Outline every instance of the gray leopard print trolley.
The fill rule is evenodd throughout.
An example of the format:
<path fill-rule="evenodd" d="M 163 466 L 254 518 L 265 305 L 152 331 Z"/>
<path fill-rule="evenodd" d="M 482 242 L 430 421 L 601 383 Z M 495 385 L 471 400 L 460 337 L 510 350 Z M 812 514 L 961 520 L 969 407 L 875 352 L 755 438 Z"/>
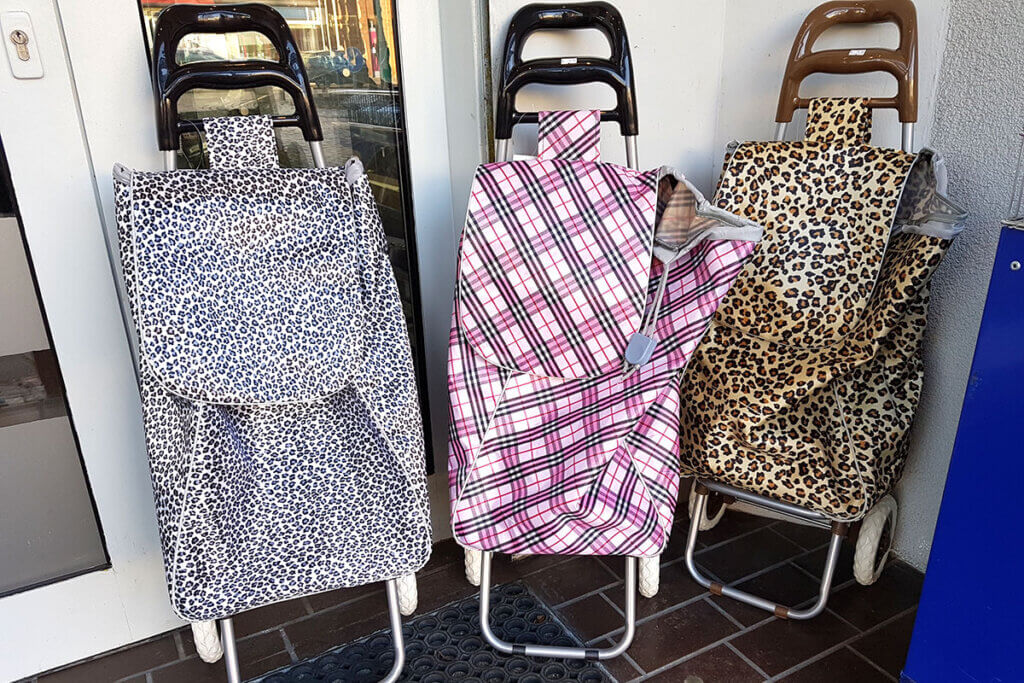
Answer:
<path fill-rule="evenodd" d="M 244 610 L 303 595 L 409 576 L 425 564 L 431 550 L 422 425 L 407 332 L 380 219 L 361 162 L 353 158 L 342 168 L 279 168 L 270 117 L 232 117 L 204 120 L 211 169 L 144 172 L 114 167 L 120 259 L 135 332 L 144 423 L 170 598 L 175 611 L 188 621 L 223 619 Z"/>

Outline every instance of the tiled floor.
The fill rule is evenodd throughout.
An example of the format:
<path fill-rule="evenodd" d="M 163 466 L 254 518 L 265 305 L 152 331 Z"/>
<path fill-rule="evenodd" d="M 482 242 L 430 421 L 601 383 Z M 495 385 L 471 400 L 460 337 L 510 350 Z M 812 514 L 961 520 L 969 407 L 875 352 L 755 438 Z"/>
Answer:
<path fill-rule="evenodd" d="M 909 642 L 923 575 L 899 563 L 890 566 L 876 585 L 866 589 L 852 581 L 852 547 L 845 548 L 827 612 L 809 622 L 784 621 L 730 600 L 710 595 L 691 580 L 682 563 L 685 523 L 679 522 L 664 557 L 660 593 L 653 599 L 639 599 L 637 637 L 626 655 L 606 663 L 618 680 L 736 682 L 764 680 L 854 682 L 897 681 Z M 253 677 L 386 627 L 386 603 L 381 586 L 340 591 L 291 601 L 245 613 L 235 618 L 243 677 Z M 786 603 L 809 602 L 814 595 L 828 537 L 826 532 L 731 512 L 715 530 L 702 533 L 698 564 L 724 582 L 734 582 Z M 622 628 L 623 568 L 618 561 L 588 558 L 532 557 L 513 563 L 503 556 L 495 559 L 494 582 L 520 579 L 558 611 L 589 644 L 606 645 Z M 207 665 L 198 660 L 187 629 L 170 633 L 100 658 L 33 679 L 39 683 L 129 681 L 133 683 L 199 683 L 225 680 L 222 665 Z M 420 614 L 474 592 L 464 577 L 461 551 L 450 541 L 437 545 L 431 563 L 419 574 Z"/>

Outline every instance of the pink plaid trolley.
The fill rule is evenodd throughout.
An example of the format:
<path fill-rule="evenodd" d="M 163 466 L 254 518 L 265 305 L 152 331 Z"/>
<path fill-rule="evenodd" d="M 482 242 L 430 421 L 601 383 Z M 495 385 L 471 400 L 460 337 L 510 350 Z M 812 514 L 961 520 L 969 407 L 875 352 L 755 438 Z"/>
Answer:
<path fill-rule="evenodd" d="M 516 14 L 508 33 L 497 120 L 498 159 L 506 159 L 513 123 L 538 121 L 538 158 L 485 164 L 476 171 L 461 245 L 449 355 L 450 433 L 449 473 L 454 536 L 467 550 L 467 565 L 480 556 L 481 622 L 486 640 L 501 652 L 602 660 L 628 648 L 634 632 L 638 556 L 657 574 L 658 558 L 668 539 L 678 491 L 680 384 L 682 372 L 722 299 L 761 236 L 760 226 L 712 207 L 684 177 L 667 168 L 640 173 L 635 164 L 636 114 L 627 40 L 619 14 L 605 3 L 566 6 L 530 5 Z M 627 555 L 626 634 L 614 648 L 594 649 L 513 644 L 496 637 L 489 624 L 490 561 L 492 552 L 545 554 Z M 577 83 L 603 80 L 617 90 L 618 107 L 611 111 L 518 113 L 513 106 L 515 92 L 527 82 Z M 611 59 L 521 60 L 519 47 L 529 31 L 556 28 L 599 28 L 613 45 Z M 600 120 L 617 120 L 626 139 L 629 168 L 599 161 Z"/>

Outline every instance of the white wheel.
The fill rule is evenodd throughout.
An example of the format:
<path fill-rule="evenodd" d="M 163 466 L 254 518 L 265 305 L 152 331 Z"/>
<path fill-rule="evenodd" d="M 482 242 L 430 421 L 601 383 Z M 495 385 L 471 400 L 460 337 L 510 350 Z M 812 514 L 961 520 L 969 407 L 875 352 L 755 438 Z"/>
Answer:
<path fill-rule="evenodd" d="M 215 663 L 223 657 L 223 650 L 218 627 L 215 620 L 190 623 L 197 652 L 202 660 L 207 663 Z"/>
<path fill-rule="evenodd" d="M 858 583 L 866 586 L 875 583 L 883 571 L 891 549 L 896 524 L 898 507 L 895 499 L 890 495 L 886 495 L 871 509 L 862 521 L 856 544 L 854 560 L 854 575 Z"/>
<path fill-rule="evenodd" d="M 411 616 L 415 611 L 418 604 L 418 589 L 415 574 L 411 573 L 397 578 L 396 583 L 400 613 L 404 616 Z"/>
<path fill-rule="evenodd" d="M 467 580 L 474 586 L 479 587 L 481 582 L 481 573 L 482 551 L 467 548 L 464 549 L 465 563 L 465 569 Z"/>
<path fill-rule="evenodd" d="M 721 499 L 715 496 L 708 496 L 708 501 L 705 507 L 705 512 L 703 518 L 699 521 L 699 531 L 706 531 L 715 527 L 723 517 L 727 506 Z M 688 508 L 689 515 L 692 520 L 696 506 L 696 479 L 691 485 L 689 497 Z M 709 516 L 709 511 L 713 513 Z"/>
<path fill-rule="evenodd" d="M 639 557 L 638 579 L 639 591 L 642 596 L 646 598 L 652 598 L 658 593 L 660 582 L 660 556 L 653 557 Z"/>

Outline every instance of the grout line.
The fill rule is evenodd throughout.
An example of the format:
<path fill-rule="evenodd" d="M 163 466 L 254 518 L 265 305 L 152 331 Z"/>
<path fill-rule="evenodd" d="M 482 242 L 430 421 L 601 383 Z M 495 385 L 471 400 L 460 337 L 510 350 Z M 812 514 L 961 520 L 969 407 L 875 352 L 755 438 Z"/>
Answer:
<path fill-rule="evenodd" d="M 284 643 L 285 649 L 291 659 L 293 664 L 298 663 L 299 660 L 296 653 L 293 645 L 284 628 L 280 628 L 280 634 Z"/>
<path fill-rule="evenodd" d="M 889 618 L 878 623 L 861 633 L 857 633 L 852 636 L 806 660 L 774 676 L 770 681 L 777 681 L 818 661 L 849 645 L 863 636 L 877 631 L 911 612 L 918 607 L 915 605 Z"/>
<path fill-rule="evenodd" d="M 186 658 L 184 647 L 180 632 L 181 631 L 177 630 L 172 633 L 178 655 L 178 659 L 182 660 Z"/>
<path fill-rule="evenodd" d="M 617 587 L 618 585 L 623 584 L 623 580 L 616 580 L 616 581 L 602 586 L 579 596 L 571 598 L 563 602 L 552 605 L 555 609 L 559 609 L 565 607 L 573 605 L 583 600 L 598 594 L 605 590 Z"/>
<path fill-rule="evenodd" d="M 715 600 L 707 599 L 706 602 L 730 621 L 741 630 L 744 630 L 748 627 L 742 623 L 721 606 Z M 765 613 L 767 617 L 759 623 L 775 618 L 774 616 L 766 612 Z M 710 598 L 710 593 L 708 593 L 708 597 Z"/>
<path fill-rule="evenodd" d="M 768 674 L 737 648 L 730 642 L 727 642 L 723 645 L 730 650 L 748 665 L 754 669 L 762 678 L 766 680 L 770 678 Z"/>
<path fill-rule="evenodd" d="M 625 619 L 625 614 L 623 610 L 612 600 L 608 597 L 606 593 L 602 591 L 600 594 L 603 599 L 621 616 Z"/>
<path fill-rule="evenodd" d="M 895 677 L 866 656 L 854 648 L 853 648 L 851 643 L 846 649 L 876 669 L 892 681 L 897 681 L 896 677 Z"/>

